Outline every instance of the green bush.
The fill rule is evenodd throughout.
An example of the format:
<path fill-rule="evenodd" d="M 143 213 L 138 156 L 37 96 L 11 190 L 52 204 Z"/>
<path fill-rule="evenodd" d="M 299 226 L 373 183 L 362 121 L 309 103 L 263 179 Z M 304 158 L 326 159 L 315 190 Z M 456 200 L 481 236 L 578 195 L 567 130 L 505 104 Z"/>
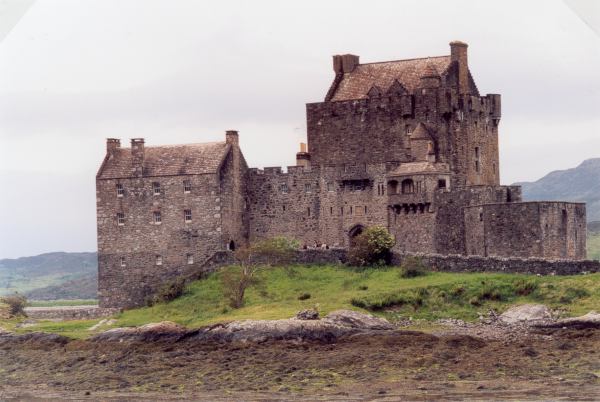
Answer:
<path fill-rule="evenodd" d="M 402 262 L 400 270 L 400 278 L 412 278 L 422 276 L 427 274 L 427 268 L 420 257 L 412 256 L 406 256 Z"/>
<path fill-rule="evenodd" d="M 354 238 L 349 250 L 348 257 L 348 261 L 349 265 L 360 267 L 369 266 L 383 266 L 389 263 L 391 255 L 390 251 L 395 242 L 393 236 L 384 227 L 376 226 L 367 228 L 363 233 L 358 235 Z"/>
<path fill-rule="evenodd" d="M 12 317 L 21 316 L 27 316 L 24 309 L 28 304 L 26 297 L 20 294 L 16 293 L 14 294 L 0 297 L 0 305 L 4 305 L 5 314 L 8 318 Z"/>
<path fill-rule="evenodd" d="M 168 302 L 173 300 L 179 297 L 184 294 L 186 286 L 185 278 L 178 278 L 174 280 L 167 283 L 157 291 L 157 293 L 151 296 L 147 300 L 147 305 L 150 306 L 163 302 Z"/>

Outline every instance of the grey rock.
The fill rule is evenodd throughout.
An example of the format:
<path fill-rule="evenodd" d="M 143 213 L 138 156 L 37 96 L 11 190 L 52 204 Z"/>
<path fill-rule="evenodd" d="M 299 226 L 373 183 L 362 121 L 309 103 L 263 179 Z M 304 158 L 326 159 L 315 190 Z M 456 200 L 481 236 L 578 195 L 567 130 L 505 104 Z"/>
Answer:
<path fill-rule="evenodd" d="M 499 316 L 499 320 L 503 323 L 508 324 L 526 323 L 552 319 L 551 311 L 547 306 L 539 304 L 525 304 L 513 307 L 512 307 Z"/>
<path fill-rule="evenodd" d="M 296 318 L 300 320 L 315 320 L 319 319 L 319 312 L 313 309 L 308 309 L 300 311 L 296 314 Z"/>

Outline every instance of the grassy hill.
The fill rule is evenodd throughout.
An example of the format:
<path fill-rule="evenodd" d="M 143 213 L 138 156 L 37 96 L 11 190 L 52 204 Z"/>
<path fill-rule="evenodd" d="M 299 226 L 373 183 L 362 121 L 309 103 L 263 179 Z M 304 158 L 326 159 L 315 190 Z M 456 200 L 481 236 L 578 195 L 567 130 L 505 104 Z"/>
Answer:
<path fill-rule="evenodd" d="M 523 199 L 526 201 L 545 200 L 549 201 L 554 200 L 560 200 L 582 202 L 587 202 L 587 217 L 588 221 L 600 221 L 600 158 L 587 159 L 575 168 L 551 172 L 542 178 L 534 182 L 528 182 L 514 183 L 522 186 L 523 194 Z"/>
<path fill-rule="evenodd" d="M 95 298 L 96 289 L 97 259 L 95 252 L 75 253 L 55 252 L 29 257 L 24 257 L 16 259 L 0 259 L 0 295 L 16 292 L 28 294 L 35 291 L 32 295 L 36 294 L 43 299 L 73 298 L 78 299 Z"/>
<path fill-rule="evenodd" d="M 297 266 L 292 269 L 272 268 L 261 272 L 262 285 L 248 289 L 245 306 L 239 309 L 231 309 L 224 298 L 220 278 L 221 273 L 213 273 L 208 278 L 191 283 L 183 296 L 171 302 L 124 312 L 117 317 L 117 326 L 130 326 L 165 320 L 173 321 L 189 327 L 196 327 L 226 321 L 244 319 L 277 319 L 293 317 L 299 310 L 316 307 L 323 315 L 337 309 L 351 309 L 370 312 L 384 316 L 393 321 L 408 317 L 430 319 L 450 317 L 471 320 L 477 319 L 479 313 L 486 314 L 491 307 L 501 312 L 514 303 L 537 302 L 564 310 L 566 315 L 581 315 L 600 306 L 600 274 L 569 276 L 546 276 L 542 277 L 527 275 L 480 273 L 455 273 L 433 272 L 413 278 L 403 278 L 398 267 L 359 270 L 341 266 Z M 57 323 L 46 321 L 19 331 L 52 331 L 75 337 L 86 337 L 92 333 L 87 329 L 100 320 Z M 0 322 L 0 326 L 9 327 L 14 326 L 14 322 Z M 309 294 L 310 298 L 301 300 L 300 295 Z"/>

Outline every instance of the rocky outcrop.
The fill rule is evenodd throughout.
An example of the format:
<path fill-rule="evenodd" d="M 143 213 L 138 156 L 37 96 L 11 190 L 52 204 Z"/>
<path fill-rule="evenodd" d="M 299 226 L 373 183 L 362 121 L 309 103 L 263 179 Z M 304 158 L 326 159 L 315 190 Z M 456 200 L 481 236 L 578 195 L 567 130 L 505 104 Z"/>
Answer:
<path fill-rule="evenodd" d="M 509 309 L 499 316 L 500 321 L 505 324 L 514 324 L 527 322 L 528 323 L 536 321 L 549 320 L 553 318 L 550 310 L 547 306 L 539 304 L 525 304 L 523 305 L 516 306 Z"/>
<path fill-rule="evenodd" d="M 142 342 L 157 341 L 177 341 L 185 338 L 191 340 L 201 342 L 245 342 L 260 343 L 273 340 L 332 342 L 343 336 L 376 331 L 391 330 L 395 327 L 384 319 L 365 314 L 347 310 L 338 310 L 321 319 L 312 319 L 308 320 L 295 318 L 278 320 L 252 320 L 236 321 L 218 324 L 194 330 L 189 330 L 171 322 L 164 322 L 129 328 L 119 328 L 108 330 L 93 337 L 92 341 Z"/>
<path fill-rule="evenodd" d="M 582 316 L 562 319 L 552 322 L 544 322 L 535 326 L 546 328 L 568 328 L 575 329 L 596 328 L 600 328 L 600 313 L 594 312 L 596 311 L 592 311 Z"/>
<path fill-rule="evenodd" d="M 64 336 L 50 333 L 34 332 L 23 334 L 18 334 L 11 332 L 3 331 L 5 332 L 0 331 L 0 349 L 8 347 L 11 348 L 17 345 L 23 346 L 30 349 L 49 349 L 55 347 L 63 346 L 71 340 Z"/>

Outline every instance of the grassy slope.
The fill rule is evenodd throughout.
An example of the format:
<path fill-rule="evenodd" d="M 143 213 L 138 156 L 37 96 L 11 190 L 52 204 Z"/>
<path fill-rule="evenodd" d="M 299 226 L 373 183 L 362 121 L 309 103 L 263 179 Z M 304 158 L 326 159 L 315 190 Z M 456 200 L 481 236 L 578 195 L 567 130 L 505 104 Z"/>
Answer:
<path fill-rule="evenodd" d="M 507 274 L 463 273 L 430 273 L 424 276 L 406 279 L 400 277 L 398 268 L 373 269 L 362 271 L 336 266 L 294 266 L 292 273 L 282 268 L 275 268 L 263 272 L 264 286 L 248 289 L 245 307 L 237 310 L 230 309 L 223 298 L 218 274 L 214 274 L 205 279 L 191 284 L 185 295 L 172 302 L 125 312 L 118 317 L 118 326 L 129 326 L 165 320 L 173 321 L 193 328 L 218 322 L 242 319 L 278 319 L 292 317 L 297 311 L 317 305 L 322 314 L 341 308 L 365 311 L 351 304 L 352 299 L 364 305 L 375 306 L 392 302 L 392 309 L 374 311 L 391 319 L 409 317 L 431 319 L 445 317 L 452 317 L 470 320 L 476 319 L 479 312 L 486 313 L 490 307 L 502 311 L 515 303 L 534 302 L 544 303 L 554 308 L 564 309 L 566 315 L 579 315 L 600 307 L 600 274 L 573 276 L 568 277 L 548 276 L 543 277 Z M 41 330 L 62 333 L 68 336 L 84 337 L 90 334 L 86 329 L 100 320 L 57 323 L 46 322 L 20 330 L 25 331 Z M 519 295 L 519 289 L 523 289 L 525 283 L 534 290 L 529 295 Z M 311 299 L 300 301 L 297 297 L 303 293 L 311 293 Z M 0 322 L 0 327 L 13 328 L 15 322 Z"/>

